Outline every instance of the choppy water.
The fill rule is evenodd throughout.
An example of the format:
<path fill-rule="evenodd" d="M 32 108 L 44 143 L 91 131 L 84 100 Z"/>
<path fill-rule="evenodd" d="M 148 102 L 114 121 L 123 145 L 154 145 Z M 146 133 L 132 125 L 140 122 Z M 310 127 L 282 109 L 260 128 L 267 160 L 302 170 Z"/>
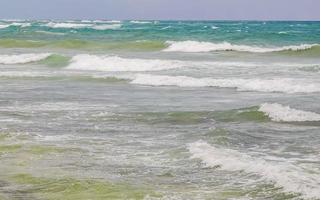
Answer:
<path fill-rule="evenodd" d="M 184 21 L 21 21 L 1 20 L 0 28 L 0 199 L 218 199 L 320 199 L 320 22 L 308 22 Z"/>

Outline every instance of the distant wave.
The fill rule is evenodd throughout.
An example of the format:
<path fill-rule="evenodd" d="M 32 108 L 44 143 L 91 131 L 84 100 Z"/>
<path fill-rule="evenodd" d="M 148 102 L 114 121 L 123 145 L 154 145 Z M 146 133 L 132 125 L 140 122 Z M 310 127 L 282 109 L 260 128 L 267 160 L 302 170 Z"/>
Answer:
<path fill-rule="evenodd" d="M 130 22 L 130 23 L 139 24 L 149 24 L 153 22 L 148 21 L 139 21 L 133 20 L 131 21 Z"/>
<path fill-rule="evenodd" d="M 117 20 L 109 20 L 104 22 L 108 23 L 121 23 L 123 21 Z"/>
<path fill-rule="evenodd" d="M 261 157 L 252 156 L 232 149 L 228 149 L 211 145 L 204 141 L 200 140 L 200 141 L 195 142 L 188 145 L 188 149 L 191 154 L 191 158 L 196 159 L 200 159 L 203 163 L 209 167 L 213 167 L 217 170 L 222 170 L 234 172 L 239 171 L 243 171 L 247 173 L 257 175 L 281 188 L 286 192 L 291 193 L 298 193 L 306 198 L 317 199 L 320 195 L 319 185 L 320 177 L 318 174 L 310 173 L 306 172 L 304 169 L 289 162 L 281 161 L 277 160 L 277 158 L 268 157 L 268 159 Z"/>
<path fill-rule="evenodd" d="M 9 27 L 11 25 L 0 24 L 0 29 L 4 29 Z"/>
<path fill-rule="evenodd" d="M 299 110 L 291 108 L 288 106 L 284 106 L 280 104 L 275 103 L 271 104 L 267 103 L 265 103 L 261 105 L 258 111 L 263 112 L 270 118 L 274 121 L 281 122 L 295 122 L 316 121 L 320 121 L 320 114 L 315 113 L 306 111 Z"/>
<path fill-rule="evenodd" d="M 278 32 L 278 34 L 287 34 L 289 33 L 285 31 L 282 31 Z"/>
<path fill-rule="evenodd" d="M 303 80 L 288 79 L 284 78 L 280 79 L 249 79 L 233 78 L 225 79 L 203 78 L 196 78 L 185 76 L 174 76 L 156 75 L 142 74 L 138 74 L 131 82 L 132 84 L 136 84 L 156 86 L 168 86 L 191 87 L 212 87 L 231 88 L 235 88 L 239 91 L 247 91 L 270 92 L 297 93 L 307 93 L 320 92 L 320 84 L 309 83 Z"/>
<path fill-rule="evenodd" d="M 117 20 L 95 20 L 91 22 L 98 23 L 120 23 L 123 21 Z"/>
<path fill-rule="evenodd" d="M 235 45 L 227 42 L 219 43 L 204 42 L 192 41 L 166 41 L 167 45 L 170 45 L 165 49 L 162 51 L 171 52 L 201 52 L 222 51 L 238 51 L 243 52 L 264 53 L 272 52 L 291 51 L 298 51 L 310 49 L 316 46 L 320 46 L 317 44 L 305 44 L 294 46 L 288 46 L 280 47 L 268 48 L 255 46 L 239 45 Z"/>
<path fill-rule="evenodd" d="M 111 30 L 120 29 L 122 26 L 122 24 L 105 24 L 103 25 L 95 25 L 91 27 L 92 29 L 99 30 Z"/>
<path fill-rule="evenodd" d="M 169 60 L 163 60 L 153 59 L 155 60 L 148 59 L 126 58 L 115 56 L 102 56 L 82 54 L 83 55 L 78 55 L 74 56 L 71 60 L 71 64 L 66 68 L 71 69 L 84 70 L 107 71 L 154 71 L 178 68 L 183 66 L 183 62 L 179 61 Z"/>
<path fill-rule="evenodd" d="M 30 27 L 31 25 L 31 23 L 23 23 L 13 22 L 15 23 L 7 24 L 0 24 L 0 29 L 4 29 L 9 27 L 12 26 L 18 26 L 22 28 L 26 27 Z"/>
<path fill-rule="evenodd" d="M 168 26 L 161 28 L 161 30 L 166 30 L 172 28 L 172 26 Z"/>
<path fill-rule="evenodd" d="M 39 61 L 47 58 L 52 54 L 48 53 L 41 53 L 39 54 L 27 54 L 9 55 L 0 55 L 0 64 L 21 64 L 33 62 Z"/>
<path fill-rule="evenodd" d="M 45 26 L 52 28 L 76 28 L 74 29 L 81 28 L 86 28 L 91 26 L 90 24 L 86 24 L 70 23 L 58 23 L 50 22 L 44 25 Z"/>
<path fill-rule="evenodd" d="M 12 26 L 19 26 L 24 28 L 25 27 L 30 27 L 31 25 L 31 23 L 19 23 L 15 22 L 9 25 Z"/>
<path fill-rule="evenodd" d="M 110 29 L 110 30 L 114 29 L 118 29 L 121 28 L 122 24 L 98 24 L 100 25 L 92 24 L 88 24 L 70 23 L 58 23 L 50 22 L 45 25 L 51 28 L 61 28 L 74 29 L 91 28 L 97 30 L 106 30 Z"/>

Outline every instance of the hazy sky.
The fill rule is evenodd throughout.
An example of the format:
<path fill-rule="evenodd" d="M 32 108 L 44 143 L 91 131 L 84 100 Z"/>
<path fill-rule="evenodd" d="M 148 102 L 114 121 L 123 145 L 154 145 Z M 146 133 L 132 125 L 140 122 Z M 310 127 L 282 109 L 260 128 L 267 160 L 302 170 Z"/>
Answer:
<path fill-rule="evenodd" d="M 320 0 L 0 0 L 0 18 L 11 19 L 97 19 L 187 19 L 202 19 L 223 20 L 225 19 L 254 20 L 320 20 Z"/>

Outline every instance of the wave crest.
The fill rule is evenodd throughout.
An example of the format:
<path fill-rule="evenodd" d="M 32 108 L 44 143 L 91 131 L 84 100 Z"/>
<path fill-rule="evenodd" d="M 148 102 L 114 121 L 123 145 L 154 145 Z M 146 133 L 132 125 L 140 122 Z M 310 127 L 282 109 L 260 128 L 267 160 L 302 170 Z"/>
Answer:
<path fill-rule="evenodd" d="M 169 45 L 166 49 L 162 50 L 168 52 L 187 52 L 194 53 L 201 52 L 224 51 L 237 51 L 241 52 L 264 53 L 274 52 L 289 51 L 298 51 L 310 49 L 316 46 L 319 46 L 319 44 L 305 44 L 293 46 L 276 47 L 272 48 L 261 47 L 257 46 L 239 45 L 235 45 L 227 42 L 219 43 L 204 42 L 192 41 L 167 41 L 166 44 Z"/>
<path fill-rule="evenodd" d="M 183 62 L 171 60 L 164 60 L 136 59 L 124 58 L 116 56 L 102 56 L 82 54 L 83 55 L 78 55 L 74 56 L 71 60 L 71 64 L 66 68 L 71 69 L 83 70 L 106 71 L 155 71 L 164 70 L 182 67 L 183 66 Z"/>
<path fill-rule="evenodd" d="M 133 20 L 131 21 L 130 22 L 130 23 L 137 24 L 149 24 L 153 22 L 148 21 L 139 21 Z"/>
<path fill-rule="evenodd" d="M 267 103 L 263 103 L 265 104 L 260 105 L 259 111 L 264 113 L 272 120 L 278 122 L 295 122 L 316 121 L 320 121 L 320 114 L 315 113 L 306 111 L 299 110 L 291 108 L 288 106 L 284 106 L 280 104 L 275 103 L 271 104 Z"/>
<path fill-rule="evenodd" d="M 231 88 L 235 88 L 239 91 L 247 91 L 270 92 L 297 93 L 307 93 L 320 92 L 320 85 L 316 84 L 308 83 L 303 81 L 299 81 L 292 79 L 242 79 L 238 78 L 230 79 L 224 79 L 202 78 L 196 78 L 185 76 L 174 76 L 156 75 L 142 74 L 138 74 L 131 82 L 132 84 L 136 84 L 156 86 L 167 86 L 190 87 L 212 87 Z"/>
<path fill-rule="evenodd" d="M 0 24 L 0 29 L 4 29 L 9 27 L 11 25 Z"/>
<path fill-rule="evenodd" d="M 122 26 L 122 24 L 105 24 L 103 25 L 96 25 L 91 27 L 92 29 L 99 30 L 111 30 L 120 29 Z"/>
<path fill-rule="evenodd" d="M 118 29 L 122 27 L 122 24 L 97 24 L 99 25 L 93 24 L 88 24 L 70 23 L 58 23 L 50 22 L 45 25 L 46 26 L 52 28 L 61 28 L 74 29 L 78 29 L 89 28 L 97 30 L 111 30 Z"/>
<path fill-rule="evenodd" d="M 42 53 L 40 54 L 28 54 L 10 55 L 0 55 L 0 64 L 23 64 L 27 63 L 34 62 L 46 59 L 47 58 L 53 54 L 47 53 Z"/>
<path fill-rule="evenodd" d="M 272 182 L 277 186 L 281 187 L 285 191 L 291 193 L 299 193 L 308 198 L 316 198 L 320 196 L 319 183 L 320 178 L 319 175 L 306 172 L 300 167 L 288 162 L 282 162 L 274 160 L 267 160 L 263 158 L 258 158 L 230 149 L 218 148 L 203 141 L 198 141 L 187 146 L 192 155 L 191 158 L 199 159 L 209 167 L 219 167 L 218 169 L 229 171 L 244 171 L 247 173 L 255 174 L 261 177 L 265 180 Z"/>

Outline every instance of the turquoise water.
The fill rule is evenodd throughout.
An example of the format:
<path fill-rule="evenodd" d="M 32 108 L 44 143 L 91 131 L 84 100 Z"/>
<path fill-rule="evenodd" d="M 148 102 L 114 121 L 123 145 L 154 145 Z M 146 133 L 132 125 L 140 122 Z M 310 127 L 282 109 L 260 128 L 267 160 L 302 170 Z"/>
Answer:
<path fill-rule="evenodd" d="M 0 199 L 194 199 L 320 199 L 320 136 L 320 22 L 204 21 L 114 21 L 100 20 L 50 21 L 0 20 Z"/>
<path fill-rule="evenodd" d="M 133 23 L 129 21 L 120 22 L 98 21 L 87 22 L 75 21 L 63 22 L 36 21 L 12 22 L 2 21 L 0 30 L 1 40 L 9 39 L 14 40 L 29 40 L 42 42 L 45 44 L 66 40 L 78 40 L 84 42 L 97 42 L 112 43 L 135 42 L 139 41 L 164 43 L 169 40 L 178 41 L 191 40 L 213 42 L 220 42 L 225 41 L 236 44 L 271 46 L 298 45 L 308 43 L 318 43 L 320 38 L 318 22 L 290 22 L 228 21 L 150 21 L 143 23 Z M 2 28 L 7 25 L 10 27 Z"/>

